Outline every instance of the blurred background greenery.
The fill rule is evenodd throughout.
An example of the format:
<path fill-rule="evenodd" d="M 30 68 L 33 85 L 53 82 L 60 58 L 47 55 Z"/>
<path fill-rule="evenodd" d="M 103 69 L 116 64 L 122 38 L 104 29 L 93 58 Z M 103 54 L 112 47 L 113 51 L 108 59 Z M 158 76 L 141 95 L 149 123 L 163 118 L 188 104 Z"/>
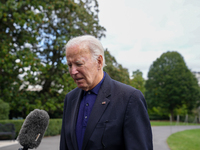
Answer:
<path fill-rule="evenodd" d="M 30 111 L 36 108 L 46 110 L 49 114 L 51 118 L 62 118 L 63 104 L 64 98 L 67 93 L 76 87 L 76 85 L 70 76 L 68 71 L 68 67 L 66 64 L 65 53 L 63 48 L 67 41 L 73 37 L 80 35 L 89 34 L 93 35 L 99 39 L 105 36 L 106 29 L 99 24 L 98 11 L 99 13 L 97 0 L 84 1 L 80 0 L 75 2 L 67 0 L 45 0 L 41 1 L 33 0 L 0 0 L 0 39 L 1 43 L 0 48 L 0 120 L 11 119 L 21 119 L 26 117 Z M 148 79 L 144 79 L 140 70 L 133 71 L 131 77 L 127 68 L 118 63 L 114 56 L 110 53 L 108 49 L 105 49 L 105 57 L 107 66 L 104 69 L 112 78 L 141 90 L 144 95 L 147 102 L 149 116 L 151 120 L 176 120 L 184 122 L 199 122 L 200 110 L 200 88 L 194 74 L 188 68 L 181 54 L 175 51 L 169 51 L 163 54 L 149 65 Z"/>

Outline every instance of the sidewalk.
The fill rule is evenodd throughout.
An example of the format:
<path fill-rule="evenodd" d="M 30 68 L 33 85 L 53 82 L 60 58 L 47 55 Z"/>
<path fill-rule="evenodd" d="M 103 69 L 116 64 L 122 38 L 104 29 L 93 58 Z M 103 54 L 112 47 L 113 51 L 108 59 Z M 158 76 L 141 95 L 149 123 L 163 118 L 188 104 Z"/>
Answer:
<path fill-rule="evenodd" d="M 38 148 L 36 149 L 39 150 L 59 150 L 60 135 L 59 137 L 59 135 L 57 136 L 47 137 L 43 138 Z M 15 141 L 0 141 L 0 150 L 18 150 L 18 149 L 23 147 L 16 141 L 14 142 Z M 8 143 L 10 143 L 9 147 L 8 144 Z"/>
<path fill-rule="evenodd" d="M 174 133 L 177 132 L 185 130 L 194 129 L 200 128 L 199 124 L 198 126 L 156 126 L 152 127 L 153 136 L 153 140 L 154 150 L 170 150 L 166 141 L 169 136 Z"/>
<path fill-rule="evenodd" d="M 153 140 L 154 150 L 170 150 L 168 146 L 166 141 L 169 136 L 174 133 L 177 132 L 190 129 L 195 129 L 200 128 L 200 126 L 155 126 L 153 127 L 152 128 L 153 136 Z M 59 136 L 47 137 L 43 138 L 41 143 L 37 149 L 38 150 L 59 150 L 59 148 L 60 136 L 58 135 Z M 17 150 L 22 147 L 18 142 L 10 141 L 0 141 L 0 150 Z"/>
<path fill-rule="evenodd" d="M 18 142 L 17 141 L 7 140 L 3 141 L 5 140 L 0 140 L 0 148 L 7 146 L 14 145 L 14 144 L 18 144 Z"/>

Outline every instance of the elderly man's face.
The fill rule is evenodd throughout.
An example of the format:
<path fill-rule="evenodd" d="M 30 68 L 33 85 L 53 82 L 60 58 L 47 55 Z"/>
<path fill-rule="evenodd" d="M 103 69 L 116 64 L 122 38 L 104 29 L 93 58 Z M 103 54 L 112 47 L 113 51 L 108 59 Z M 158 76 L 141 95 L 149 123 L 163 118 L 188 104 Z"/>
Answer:
<path fill-rule="evenodd" d="M 100 55 L 100 59 L 97 61 L 95 61 L 92 57 L 90 52 L 88 48 L 75 45 L 77 46 L 72 46 L 67 49 L 66 54 L 67 62 L 69 67 L 69 71 L 71 76 L 74 80 L 78 87 L 86 91 L 90 90 L 96 86 L 99 82 L 99 80 L 101 80 L 99 76 L 100 74 L 102 62 L 101 59 L 102 58 Z"/>

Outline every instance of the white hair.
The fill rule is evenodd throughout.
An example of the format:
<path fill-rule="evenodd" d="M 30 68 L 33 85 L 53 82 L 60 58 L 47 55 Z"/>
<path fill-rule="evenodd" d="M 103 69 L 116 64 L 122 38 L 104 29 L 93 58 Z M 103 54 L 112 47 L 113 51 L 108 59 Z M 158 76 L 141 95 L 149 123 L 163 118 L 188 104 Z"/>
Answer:
<path fill-rule="evenodd" d="M 68 42 L 65 46 L 65 50 L 67 50 L 67 48 L 72 47 L 70 46 L 82 44 L 82 46 L 89 48 L 90 51 L 92 55 L 92 58 L 97 61 L 100 54 L 103 58 L 103 64 L 102 69 L 106 66 L 105 61 L 104 53 L 104 49 L 100 41 L 93 36 L 91 35 L 83 35 L 81 36 L 80 36 L 73 38 L 70 40 Z"/>

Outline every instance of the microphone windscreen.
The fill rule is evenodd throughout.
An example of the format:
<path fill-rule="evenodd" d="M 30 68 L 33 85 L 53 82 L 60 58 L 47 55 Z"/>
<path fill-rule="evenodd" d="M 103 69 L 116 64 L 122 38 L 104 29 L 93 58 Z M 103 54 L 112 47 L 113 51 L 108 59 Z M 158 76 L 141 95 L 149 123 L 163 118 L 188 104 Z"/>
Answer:
<path fill-rule="evenodd" d="M 36 148 L 38 147 L 43 137 L 49 123 L 49 116 L 47 112 L 43 110 L 36 109 L 32 111 L 31 111 L 26 118 L 22 126 L 17 139 L 19 142 L 23 147 L 28 149 L 29 148 L 31 149 Z"/>

